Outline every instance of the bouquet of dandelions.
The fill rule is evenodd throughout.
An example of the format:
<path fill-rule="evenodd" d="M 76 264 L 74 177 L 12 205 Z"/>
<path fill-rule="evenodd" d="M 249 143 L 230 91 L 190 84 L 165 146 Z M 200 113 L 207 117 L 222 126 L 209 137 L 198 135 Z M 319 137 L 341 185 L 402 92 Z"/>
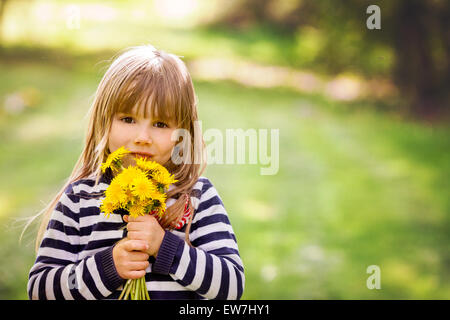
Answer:
<path fill-rule="evenodd" d="M 123 167 L 121 159 L 131 151 L 121 147 L 109 155 L 106 161 L 102 164 L 101 169 L 103 173 L 109 168 L 116 174 L 105 192 L 105 197 L 102 201 L 100 209 L 107 217 L 117 209 L 123 209 L 127 211 L 131 217 L 142 216 L 149 213 L 156 214 L 159 220 L 163 216 L 166 210 L 166 196 L 165 192 L 171 184 L 177 182 L 172 175 L 168 172 L 166 168 L 154 161 L 149 161 L 144 158 L 136 158 L 136 166 Z M 126 283 L 118 300 L 150 300 L 146 286 L 145 277 L 138 279 L 129 279 Z"/>

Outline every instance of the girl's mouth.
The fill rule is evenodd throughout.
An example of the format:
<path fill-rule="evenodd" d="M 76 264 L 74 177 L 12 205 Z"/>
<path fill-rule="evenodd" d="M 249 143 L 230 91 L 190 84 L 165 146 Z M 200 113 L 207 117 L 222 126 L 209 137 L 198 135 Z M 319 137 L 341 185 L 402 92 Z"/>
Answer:
<path fill-rule="evenodd" d="M 152 154 L 146 153 L 132 153 L 133 156 L 137 158 L 142 158 L 146 160 L 150 160 L 153 156 Z"/>

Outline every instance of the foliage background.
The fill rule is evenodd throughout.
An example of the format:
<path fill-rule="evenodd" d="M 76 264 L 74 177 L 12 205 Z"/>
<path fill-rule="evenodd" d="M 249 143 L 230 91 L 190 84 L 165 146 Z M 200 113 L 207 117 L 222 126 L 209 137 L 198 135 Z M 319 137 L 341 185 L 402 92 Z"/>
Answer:
<path fill-rule="evenodd" d="M 27 299 L 26 289 L 28 273 L 35 259 L 33 242 L 37 225 L 26 232 L 21 244 L 18 240 L 26 218 L 38 212 L 62 186 L 81 152 L 87 121 L 85 116 L 96 88 L 112 57 L 127 46 L 150 43 L 161 49 L 183 56 L 194 79 L 203 129 L 217 128 L 225 135 L 225 129 L 280 129 L 279 171 L 275 176 L 260 175 L 260 165 L 210 165 L 205 173 L 212 181 L 224 201 L 236 234 L 246 273 L 245 299 L 446 299 L 450 298 L 449 197 L 448 55 L 448 4 L 444 1 L 349 1 L 345 2 L 297 0 L 244 1 L 240 0 L 69 1 L 11 0 L 2 2 L 0 57 L 0 299 Z M 371 3 L 381 7 L 381 30 L 367 30 L 365 9 Z M 381 290 L 369 290 L 366 285 L 369 265 L 379 265 L 381 272 Z"/>

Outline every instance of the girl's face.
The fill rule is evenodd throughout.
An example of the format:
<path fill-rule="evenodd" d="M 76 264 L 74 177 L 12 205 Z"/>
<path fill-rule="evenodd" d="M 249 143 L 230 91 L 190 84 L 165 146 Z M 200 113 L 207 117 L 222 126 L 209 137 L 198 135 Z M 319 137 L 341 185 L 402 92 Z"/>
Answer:
<path fill-rule="evenodd" d="M 171 140 L 171 135 L 177 128 L 173 122 L 169 123 L 157 119 L 145 118 L 139 116 L 135 113 L 132 114 L 118 113 L 113 118 L 108 145 L 110 152 L 113 152 L 122 146 L 131 151 L 131 154 L 124 157 L 122 161 L 124 166 L 135 165 L 134 159 L 139 156 L 144 157 L 148 160 L 156 161 L 163 166 L 169 160 L 176 142 Z"/>

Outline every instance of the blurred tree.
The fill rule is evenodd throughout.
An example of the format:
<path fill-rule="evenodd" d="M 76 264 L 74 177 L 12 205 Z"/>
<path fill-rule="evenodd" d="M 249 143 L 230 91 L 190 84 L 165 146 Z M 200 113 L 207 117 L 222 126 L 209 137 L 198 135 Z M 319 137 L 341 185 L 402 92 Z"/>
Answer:
<path fill-rule="evenodd" d="M 392 42 L 397 58 L 394 70 L 394 79 L 403 93 L 411 100 L 413 111 L 418 114 L 426 116 L 443 107 L 449 102 L 448 90 L 450 71 L 449 65 L 450 51 L 450 21 L 448 1 L 433 1 L 405 0 L 399 2 L 395 12 L 395 17 L 391 34 L 388 40 Z"/>
<path fill-rule="evenodd" d="M 438 114 L 448 108 L 449 96 L 449 81 L 450 29 L 449 2 L 445 0 L 396 0 L 366 1 L 356 0 L 339 1 L 327 0 L 320 1 L 306 0 L 237 0 L 232 10 L 223 15 L 218 23 L 237 28 L 247 27 L 251 25 L 270 25 L 281 33 L 294 35 L 307 25 L 316 28 L 326 37 L 320 51 L 313 62 L 326 68 L 328 72 L 335 73 L 357 68 L 363 73 L 374 72 L 370 67 L 367 56 L 381 47 L 388 47 L 393 53 L 394 57 L 390 73 L 405 100 L 411 113 L 426 117 Z M 370 4 L 377 4 L 381 9 L 381 30 L 367 30 L 366 20 L 369 16 L 365 11 Z"/>

